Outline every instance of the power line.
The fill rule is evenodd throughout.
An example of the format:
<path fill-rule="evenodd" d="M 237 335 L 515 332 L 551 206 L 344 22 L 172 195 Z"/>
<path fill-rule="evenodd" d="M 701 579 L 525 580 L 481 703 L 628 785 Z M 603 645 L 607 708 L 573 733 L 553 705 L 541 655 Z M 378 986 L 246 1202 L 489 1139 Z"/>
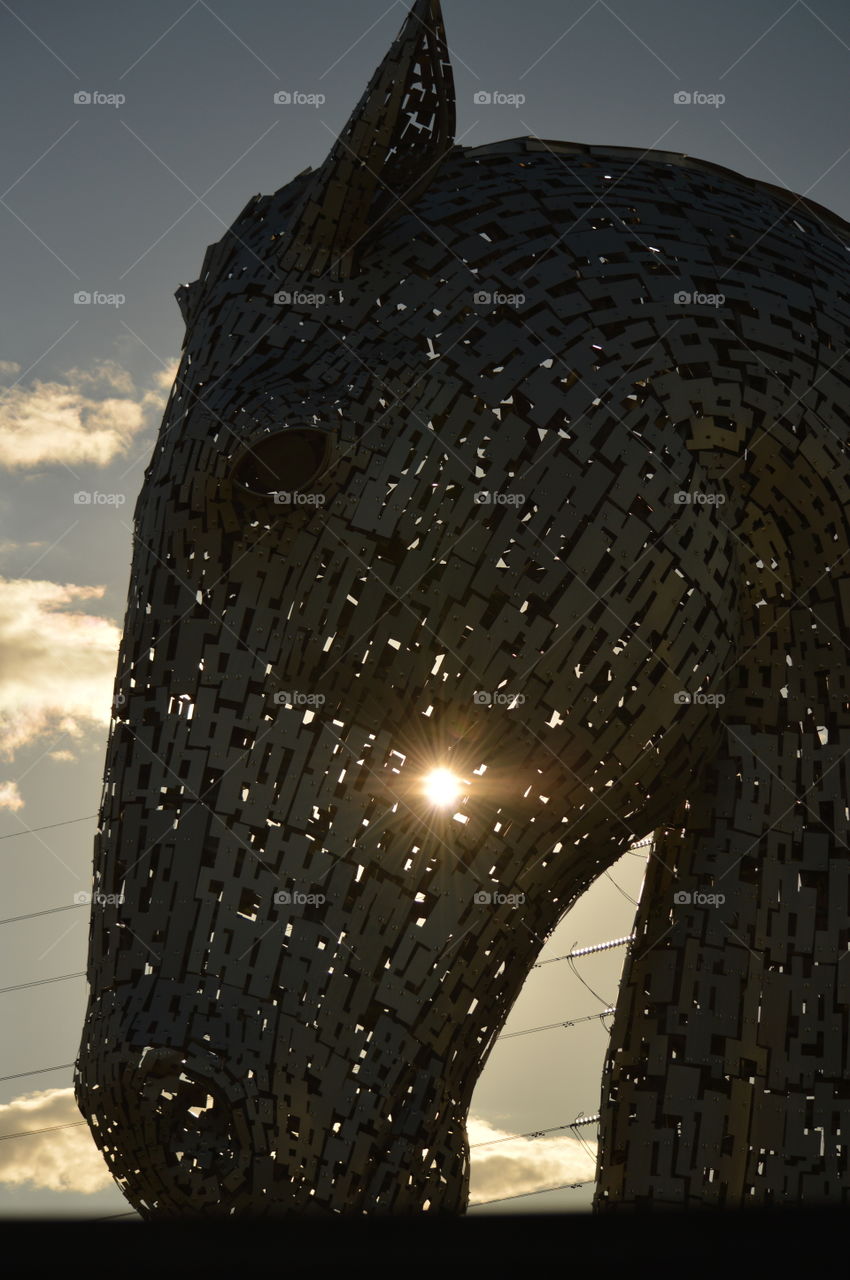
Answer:
<path fill-rule="evenodd" d="M 584 1022 L 603 1018 L 615 1012 L 614 1007 L 609 1007 L 599 1013 L 588 1015 L 574 1019 L 509 1033 L 503 1034 L 497 1037 L 497 1042 L 503 1040 L 557 1028 L 571 1027 Z"/>
<path fill-rule="evenodd" d="M 512 1135 L 471 1145 L 470 1150 L 477 1149 L 519 1139 L 536 1139 L 552 1133 L 580 1127 L 598 1123 L 601 1118 L 600 1114 L 589 1117 L 566 1124 L 526 1133 Z"/>
<path fill-rule="evenodd" d="M 624 945 L 634 940 L 634 934 L 627 937 L 617 939 L 575 950 L 565 955 L 538 962 L 533 965 L 531 969 L 537 969 L 552 963 L 581 957 Z M 36 918 L 90 905 L 89 903 L 72 903 L 0 920 L 0 926 Z M 0 835 L 0 840 L 66 825 L 99 816 L 95 814 L 82 818 L 72 819 L 36 828 L 30 828 L 24 831 Z M 651 837 L 632 847 L 632 849 L 637 849 L 651 842 Z"/>
<path fill-rule="evenodd" d="M 535 963 L 531 969 L 538 969 L 552 963 L 569 960 L 600 952 L 625 945 L 634 940 L 634 934 L 626 937 L 616 939 L 574 950 L 567 954 Z M 77 902 L 16 916 L 0 920 L 0 926 L 36 918 L 69 910 L 82 908 L 90 905 L 90 903 L 75 903 Z"/>
<path fill-rule="evenodd" d="M 0 994 L 8 993 L 40 985 L 55 983 L 70 979 L 86 977 L 86 971 L 73 973 L 35 980 L 0 989 Z"/>
<path fill-rule="evenodd" d="M 598 1013 L 514 1032 L 502 1034 L 496 1038 L 496 1042 L 557 1028 L 568 1028 L 589 1021 L 603 1018 L 615 1012 L 612 1006 Z M 85 971 L 81 971 L 48 978 L 34 980 L 0 989 L 0 995 L 34 987 L 88 976 Z M 33 1072 L 20 1074 L 36 1074 Z"/>
<path fill-rule="evenodd" d="M 549 964 L 561 961 L 567 961 L 587 955 L 626 945 L 634 940 L 635 934 L 627 936 L 572 951 L 562 956 L 554 957 L 550 959 L 535 963 L 532 968 L 537 969 Z"/>
<path fill-rule="evenodd" d="M 96 813 L 91 815 L 87 815 L 77 818 L 65 820 L 55 823 L 33 828 L 25 828 L 24 830 L 0 835 L 1 840 L 34 833 L 83 821 L 87 821 L 91 819 L 100 816 Z"/>
<path fill-rule="evenodd" d="M 0 1140 L 7 1140 L 33 1136 L 44 1133 L 48 1133 L 72 1127 L 82 1126 L 87 1124 L 86 1119 L 32 1130 L 0 1135 Z"/>
<path fill-rule="evenodd" d="M 468 1207 L 472 1209 L 519 1198 L 568 1189 L 575 1189 L 593 1184 L 595 1180 L 590 1179 L 571 1184 L 561 1184 L 554 1186 L 498 1198 L 485 1201 L 471 1202 Z"/>
<path fill-rule="evenodd" d="M 502 1138 L 480 1143 L 472 1144 L 470 1150 L 495 1145 L 509 1141 L 537 1139 L 549 1134 L 592 1124 L 598 1123 L 601 1117 L 598 1115 L 567 1124 L 527 1133 L 511 1135 Z M 28 1137 L 72 1127 L 78 1127 L 88 1123 L 84 1120 L 79 1120 L 62 1124 L 9 1134 L 0 1135 L 0 1140 Z M 0 1078 L 4 1080 L 12 1079 L 17 1077 L 8 1076 Z M 34 1073 L 20 1073 L 25 1075 Z"/>
<path fill-rule="evenodd" d="M 601 1117 L 597 1115 L 567 1124 L 505 1137 L 473 1145 L 473 1149 L 499 1144 L 508 1141 L 531 1140 L 556 1132 L 561 1132 L 597 1123 Z M 498 1039 L 514 1038 L 551 1029 L 572 1027 L 580 1023 L 603 1018 L 613 1013 L 614 1008 L 608 1008 L 600 1013 L 501 1035 Z M 536 963 L 534 969 L 557 961 L 568 960 L 618 947 L 633 941 L 634 935 L 572 951 L 567 955 Z M 564 1189 L 576 1189 L 590 1184 L 590 1181 L 555 1186 L 471 1204 L 469 1209 Z M 0 1135 L 0 1140 L 18 1139 L 87 1125 L 85 1119 L 32 1130 Z M 2 994 L 86 976 L 84 971 L 35 980 L 0 989 Z M 84 903 L 74 903 L 0 920 L 1 925 L 32 919 L 88 905 Z M 56 828 L 96 818 L 97 813 L 34 828 L 0 835 L 0 840 Z M 72 1068 L 75 1064 L 69 1063 L 11 1074 L 0 1078 L 1 1082 Z M 95 1220 L 99 1221 L 138 1216 L 134 1211 Z M 632 851 L 651 843 L 651 837 L 632 847 Z"/>
<path fill-rule="evenodd" d="M 599 1114 L 566 1124 L 536 1131 L 514 1135 L 471 1145 L 470 1150 L 514 1140 L 539 1138 L 548 1134 L 598 1123 L 602 1116 Z M 41 1128 L 29 1131 L 22 1131 L 10 1134 L 0 1135 L 0 1140 L 5 1140 L 27 1137 L 73 1127 L 78 1127 L 86 1124 L 85 1119 Z M 17 1078 L 12 1076 L 0 1078 L 5 1080 Z M 46 1068 L 42 1070 L 51 1070 L 59 1068 Z M 23 1075 L 36 1073 L 32 1073 L 21 1073 Z"/>
<path fill-rule="evenodd" d="M 603 1018 L 614 1012 L 612 1007 L 599 1013 L 579 1018 L 501 1035 L 496 1040 L 505 1039 L 551 1029 L 573 1026 L 586 1021 Z M 0 1077 L 0 1083 L 55 1071 L 73 1069 L 75 1063 L 67 1063 L 10 1074 Z M 595 1116 L 571 1124 L 527 1134 L 512 1135 L 516 1138 L 528 1138 L 540 1136 L 544 1133 L 554 1132 L 559 1129 L 572 1128 L 595 1122 L 600 1118 Z M 35 983 L 24 984 L 14 987 L 0 989 L 0 995 L 5 991 L 12 991 L 40 983 L 50 983 L 72 978 L 86 976 L 82 973 L 39 980 Z M 513 1140 L 513 1138 L 505 1138 L 492 1141 L 497 1142 Z M 492 1143 L 482 1143 L 475 1146 L 490 1145 Z"/>
<path fill-rule="evenodd" d="M 631 897 L 616 881 L 611 874 L 610 869 L 607 869 L 604 874 L 609 881 L 621 895 L 629 901 L 636 909 L 639 905 L 637 900 Z"/>
<path fill-rule="evenodd" d="M 74 1068 L 74 1063 L 60 1064 L 56 1066 L 48 1067 L 7 1075 L 0 1078 L 0 1082 L 4 1082 L 34 1075 L 48 1073 L 54 1071 L 70 1069 Z"/>
<path fill-rule="evenodd" d="M 16 922 L 22 921 L 73 909 L 77 909 L 83 906 L 90 905 L 89 903 L 73 903 L 39 911 L 0 920 L 0 925 L 4 925 Z"/>

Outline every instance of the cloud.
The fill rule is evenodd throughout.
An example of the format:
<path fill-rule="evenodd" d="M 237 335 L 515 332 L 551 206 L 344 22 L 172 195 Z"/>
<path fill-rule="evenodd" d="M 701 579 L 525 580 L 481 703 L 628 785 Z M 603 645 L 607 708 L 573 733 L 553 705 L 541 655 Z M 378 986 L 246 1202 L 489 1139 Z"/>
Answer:
<path fill-rule="evenodd" d="M 154 376 L 153 380 L 160 391 L 166 393 L 165 397 L 161 396 L 157 399 L 159 403 L 163 403 L 175 380 L 179 366 L 179 361 L 176 360 L 167 365 Z"/>
<path fill-rule="evenodd" d="M 0 1141 L 0 1184 L 17 1186 L 27 1183 L 38 1188 L 53 1191 L 92 1194 L 115 1185 L 86 1125 L 8 1141 Z M 82 1120 L 70 1087 L 28 1093 L 0 1107 L 0 1135 L 24 1132 Z"/>
<path fill-rule="evenodd" d="M 561 1136 L 531 1140 L 520 1139 L 472 1150 L 470 1208 L 476 1203 L 562 1184 L 592 1180 L 595 1176 L 595 1144 L 589 1141 L 590 1155 L 576 1138 Z M 91 1194 L 114 1184 L 112 1178 L 85 1125 L 0 1144 L 0 1183 L 19 1185 L 26 1182 L 47 1190 Z M 0 1136 L 79 1121 L 80 1117 L 71 1088 L 30 1092 L 0 1107 Z M 468 1132 L 471 1145 L 511 1136 L 485 1121 L 470 1118 Z"/>
<path fill-rule="evenodd" d="M 471 1154 L 470 1209 L 476 1204 L 565 1184 L 593 1181 L 596 1171 L 596 1142 L 569 1136 L 504 1141 L 492 1146 L 475 1145 L 509 1137 L 509 1133 L 483 1120 L 469 1117 L 468 1132 Z"/>
<path fill-rule="evenodd" d="M 120 630 L 112 621 L 68 608 L 76 603 L 103 598 L 105 588 L 33 580 L 0 578 L 0 756 L 11 759 L 19 749 L 47 735 L 66 734 L 76 740 L 93 728 L 108 726 Z M 57 750 L 67 751 L 67 744 L 56 743 Z"/>
<path fill-rule="evenodd" d="M 101 388 L 108 388 L 131 396 L 134 390 L 133 380 L 128 371 L 115 361 L 109 360 L 99 360 L 88 370 L 73 368 L 67 371 L 65 378 L 69 384 L 82 387 Z"/>
<path fill-rule="evenodd" d="M 21 365 L 15 361 L 0 360 L 0 378 L 10 377 L 20 372 Z"/>
<path fill-rule="evenodd" d="M 0 541 L 0 556 L 7 556 L 18 552 L 22 550 L 27 551 L 39 549 L 44 546 L 44 542 L 40 540 L 31 540 L 23 542 L 15 540 L 6 539 Z"/>
<path fill-rule="evenodd" d="M 113 361 L 104 360 L 96 363 L 90 370 L 70 369 L 61 381 L 34 380 L 29 386 L 12 386 L 0 394 L 0 466 L 15 470 L 54 464 L 90 464 L 104 467 L 129 449 L 136 435 L 149 425 L 149 414 L 161 410 L 177 369 L 176 362 L 153 377 L 156 390 L 137 390 L 128 372 Z"/>
<path fill-rule="evenodd" d="M 24 801 L 19 792 L 17 785 L 14 781 L 8 781 L 4 782 L 0 782 L 0 809 L 8 809 L 15 812 L 24 806 Z"/>

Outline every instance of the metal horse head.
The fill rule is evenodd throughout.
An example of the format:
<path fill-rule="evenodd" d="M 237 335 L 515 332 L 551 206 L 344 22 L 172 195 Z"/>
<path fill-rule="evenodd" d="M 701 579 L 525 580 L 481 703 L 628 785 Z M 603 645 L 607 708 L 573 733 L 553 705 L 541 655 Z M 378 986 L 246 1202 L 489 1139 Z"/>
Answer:
<path fill-rule="evenodd" d="M 844 224 L 806 201 L 685 157 L 523 138 L 474 149 L 455 147 L 452 80 L 438 0 L 419 0 L 324 166 L 249 204 L 179 297 L 188 328 L 183 357 L 136 511 L 135 549 L 94 866 L 96 901 L 89 947 L 90 1001 L 77 1070 L 77 1099 L 116 1179 L 142 1215 L 463 1211 L 469 1185 L 465 1121 L 477 1077 L 541 947 L 573 902 L 636 838 L 658 830 L 605 1082 L 600 1204 L 669 1201 L 768 1199 L 794 1162 L 821 1182 L 839 1156 L 814 1152 L 812 1130 L 847 1118 L 847 1046 L 830 1031 L 846 912 L 829 894 L 846 890 L 846 752 L 847 392 L 839 363 L 850 319 Z M 427 778 L 442 769 L 453 787 L 435 802 Z"/>

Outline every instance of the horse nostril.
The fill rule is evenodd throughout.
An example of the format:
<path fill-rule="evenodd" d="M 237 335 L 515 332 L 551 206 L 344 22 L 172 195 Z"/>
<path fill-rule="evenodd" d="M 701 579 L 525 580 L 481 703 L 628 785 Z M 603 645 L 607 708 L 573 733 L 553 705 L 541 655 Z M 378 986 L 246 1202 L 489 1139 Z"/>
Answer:
<path fill-rule="evenodd" d="M 234 463 L 233 478 L 239 485 L 258 496 L 270 496 L 279 492 L 297 493 L 304 490 L 319 476 L 325 465 L 330 452 L 330 434 L 324 431 L 299 428 L 282 431 L 265 437 L 245 447 Z"/>
<path fill-rule="evenodd" d="M 220 1193 L 220 1180 L 237 1169 L 246 1157 L 236 1131 L 236 1118 L 223 1081 L 213 1067 L 189 1062 L 178 1051 L 167 1049 L 147 1049 L 143 1055 L 138 1071 L 136 1094 L 144 1122 L 156 1136 L 156 1143 L 164 1155 L 169 1177 L 177 1188 L 189 1191 L 200 1200 L 215 1199 Z"/>

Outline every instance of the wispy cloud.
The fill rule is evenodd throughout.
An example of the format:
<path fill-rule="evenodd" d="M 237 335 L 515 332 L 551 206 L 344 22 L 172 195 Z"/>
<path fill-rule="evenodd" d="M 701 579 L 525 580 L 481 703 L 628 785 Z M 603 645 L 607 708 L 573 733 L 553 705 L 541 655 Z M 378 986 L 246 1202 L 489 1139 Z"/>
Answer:
<path fill-rule="evenodd" d="M 516 1195 L 566 1183 L 576 1183 L 595 1179 L 596 1143 L 567 1135 L 535 1139 L 517 1139 L 471 1150 L 470 1208 L 476 1203 Z M 468 1128 L 470 1146 L 509 1137 L 509 1133 L 494 1126 L 488 1122 L 470 1117 Z"/>
<path fill-rule="evenodd" d="M 18 553 L 22 551 L 29 552 L 39 549 L 45 545 L 43 540 L 36 540 L 20 541 L 8 539 L 0 540 L 0 558 Z"/>
<path fill-rule="evenodd" d="M 153 421 L 150 415 L 161 410 L 166 392 L 176 372 L 176 364 L 154 376 L 154 389 L 137 389 L 129 373 L 114 361 L 99 361 L 90 370 L 70 369 L 61 381 L 34 380 L 30 385 L 13 385 L 0 393 L 0 466 L 16 470 L 54 464 L 106 466 L 129 449 L 135 437 Z M 13 362 L 0 362 L 0 373 L 15 372 Z"/>
<path fill-rule="evenodd" d="M 15 1185 L 27 1184 L 50 1191 L 92 1194 L 113 1185 L 113 1180 L 86 1126 L 80 1126 L 0 1143 L 0 1184 Z M 81 1120 L 71 1088 L 40 1091 L 26 1094 L 0 1107 L 0 1135 L 25 1132 Z"/>
<path fill-rule="evenodd" d="M 0 579 L 0 755 L 10 760 L 19 749 L 47 735 L 65 735 L 79 739 L 87 730 L 109 724 L 113 681 L 120 634 L 118 627 L 109 620 L 68 607 L 103 597 L 105 588 L 25 579 Z M 68 743 L 61 743 L 61 751 L 67 751 Z"/>

